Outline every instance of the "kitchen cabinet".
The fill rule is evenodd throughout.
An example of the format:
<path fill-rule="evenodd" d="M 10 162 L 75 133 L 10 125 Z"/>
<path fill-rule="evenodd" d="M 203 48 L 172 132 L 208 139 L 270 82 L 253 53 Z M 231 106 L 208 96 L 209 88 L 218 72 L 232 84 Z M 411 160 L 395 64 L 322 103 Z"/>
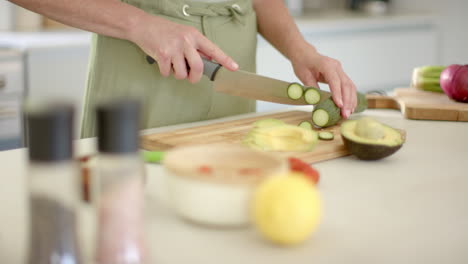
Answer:
<path fill-rule="evenodd" d="M 75 137 L 79 137 L 79 129 L 83 102 L 86 84 L 88 63 L 90 48 L 91 33 L 75 30 L 77 31 L 35 32 L 8 32 L 0 33 L 0 47 L 15 51 L 21 55 L 20 65 L 25 69 L 21 76 L 22 81 L 14 88 L 23 91 L 22 96 L 27 100 L 59 99 L 71 102 L 76 105 L 75 124 Z"/>
<path fill-rule="evenodd" d="M 315 46 L 320 53 L 339 60 L 345 71 L 355 83 L 359 91 L 366 92 L 377 90 L 388 91 L 396 87 L 409 86 L 412 69 L 417 66 L 440 63 L 437 22 L 434 17 L 423 15 L 392 15 L 381 17 L 370 17 L 345 13 L 331 13 L 316 17 L 301 17 L 296 19 L 299 28 L 307 41 Z M 259 37 L 257 55 L 257 73 L 287 81 L 299 81 L 295 76 L 289 61 L 276 50 L 263 38 Z M 258 101 L 257 105 L 258 111 L 264 111 L 282 108 L 286 106 Z M 323 85 L 324 90 L 329 88 Z"/>
<path fill-rule="evenodd" d="M 17 148 L 22 146 L 22 114 L 21 107 L 24 91 L 23 89 L 24 85 L 24 70 L 22 62 L 22 57 L 21 53 L 5 49 L 0 49 L 0 151 L 8 149 Z"/>

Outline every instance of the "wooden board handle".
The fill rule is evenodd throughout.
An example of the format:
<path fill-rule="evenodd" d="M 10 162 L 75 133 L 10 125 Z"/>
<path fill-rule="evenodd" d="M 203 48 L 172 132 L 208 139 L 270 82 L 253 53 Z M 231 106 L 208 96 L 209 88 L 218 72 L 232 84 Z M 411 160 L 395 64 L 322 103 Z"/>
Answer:
<path fill-rule="evenodd" d="M 390 96 L 377 95 L 371 94 L 367 94 L 369 95 L 366 95 L 367 100 L 369 109 L 393 109 L 400 110 L 400 106 L 396 99 Z"/>

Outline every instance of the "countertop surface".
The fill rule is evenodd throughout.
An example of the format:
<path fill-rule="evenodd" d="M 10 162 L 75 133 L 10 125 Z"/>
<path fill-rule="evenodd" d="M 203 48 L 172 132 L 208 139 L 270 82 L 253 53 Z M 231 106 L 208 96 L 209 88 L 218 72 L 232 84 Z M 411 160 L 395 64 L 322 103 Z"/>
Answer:
<path fill-rule="evenodd" d="M 307 28 L 311 30 L 331 30 L 335 28 L 347 29 L 391 27 L 432 25 L 438 22 L 438 16 L 434 14 L 430 13 L 400 12 L 389 12 L 388 14 L 378 15 L 373 15 L 362 12 L 355 12 L 344 10 L 329 10 L 327 11 L 308 12 L 294 18 L 300 28 Z"/>
<path fill-rule="evenodd" d="M 323 217 L 318 231 L 304 244 L 298 247 L 282 248 L 273 245 L 260 238 L 253 228 L 237 229 L 212 229 L 191 224 L 179 219 L 166 205 L 164 191 L 164 173 L 161 166 L 150 164 L 146 165 L 149 180 L 146 187 L 149 243 L 154 263 L 163 264 L 196 263 L 273 263 L 359 263 L 364 264 L 387 263 L 438 263 L 468 263 L 468 173 L 467 169 L 468 155 L 468 123 L 458 122 L 416 121 L 404 119 L 398 111 L 386 110 L 368 110 L 354 117 L 371 116 L 394 127 L 407 130 L 407 141 L 401 150 L 392 156 L 376 162 L 364 162 L 350 156 L 319 163 L 314 165 L 321 172 L 321 181 L 318 187 L 323 201 Z M 0 151 L 0 169 L 2 182 L 0 188 L 0 263 L 17 264 L 24 263 L 27 233 L 26 150 Z M 89 256 L 92 249 L 92 232 L 93 215 L 91 206 L 82 204 L 80 208 L 80 231 L 84 252 Z M 78 140 L 76 149 L 79 155 L 94 152 L 94 139 Z M 220 121 L 216 120 L 150 130 L 145 133 L 169 130 Z"/>
<path fill-rule="evenodd" d="M 80 30 L 57 30 L 55 31 L 48 31 L 26 32 L 0 32 L 0 48 L 7 49 L 16 49 L 21 50 L 33 48 L 51 47 L 76 46 L 89 45 L 91 38 L 91 33 Z"/>
<path fill-rule="evenodd" d="M 341 10 L 328 10 L 330 11 L 310 12 L 294 17 L 296 24 L 303 35 L 309 37 L 319 39 L 325 36 L 343 36 L 347 34 L 385 32 L 390 33 L 396 31 L 419 30 L 437 30 L 440 22 L 438 15 L 427 13 L 401 12 L 382 15 L 372 15 L 361 12 L 356 12 Z M 258 46 L 270 45 L 262 36 L 258 35 Z"/>

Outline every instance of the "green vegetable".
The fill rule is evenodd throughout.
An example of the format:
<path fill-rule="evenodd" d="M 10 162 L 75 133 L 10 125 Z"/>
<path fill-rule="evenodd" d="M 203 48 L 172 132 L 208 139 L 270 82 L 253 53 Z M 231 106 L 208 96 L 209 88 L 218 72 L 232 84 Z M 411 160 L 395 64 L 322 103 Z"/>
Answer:
<path fill-rule="evenodd" d="M 435 65 L 437 66 L 424 66 L 417 68 L 416 68 L 419 73 L 420 76 L 430 78 L 439 78 L 441 74 L 441 72 L 447 67 L 443 66 Z"/>
<path fill-rule="evenodd" d="M 322 108 L 314 110 L 312 115 L 312 119 L 314 124 L 319 127 L 327 127 L 337 123 L 341 118 L 340 115 L 340 109 L 325 104 L 321 106 Z"/>
<path fill-rule="evenodd" d="M 358 113 L 362 112 L 366 110 L 368 106 L 366 95 L 358 92 L 357 95 L 357 105 L 354 112 L 357 113 Z"/>
<path fill-rule="evenodd" d="M 426 91 L 443 93 L 443 90 L 441 88 L 439 79 L 442 72 L 446 67 L 444 66 L 421 66 L 423 67 L 418 67 L 413 70 L 412 80 L 411 83 L 411 87 L 422 90 Z"/>
<path fill-rule="evenodd" d="M 296 100 L 300 99 L 303 95 L 304 93 L 304 89 L 302 85 L 298 83 L 291 83 L 287 88 L 287 93 L 288 97 L 294 100 Z"/>
<path fill-rule="evenodd" d="M 298 126 L 303 128 L 306 129 L 312 130 L 312 124 L 308 121 L 302 121 Z"/>
<path fill-rule="evenodd" d="M 319 139 L 324 140 L 333 140 L 334 138 L 334 134 L 332 132 L 326 131 L 320 131 L 318 134 Z"/>
<path fill-rule="evenodd" d="M 145 162 L 152 163 L 159 163 L 163 160 L 165 152 L 155 151 L 143 151 L 143 158 Z"/>
<path fill-rule="evenodd" d="M 341 120 L 341 111 L 339 107 L 338 108 L 331 97 L 330 97 L 316 105 L 312 114 L 312 120 L 314 124 L 319 127 L 326 127 L 333 126 Z M 357 93 L 358 104 L 355 110 L 355 114 L 361 112 L 367 109 L 367 100 L 364 94 Z"/>
<path fill-rule="evenodd" d="M 320 102 L 321 96 L 319 89 L 312 87 L 308 87 L 310 88 L 307 88 L 304 94 L 304 98 L 307 103 L 313 105 L 314 105 Z"/>

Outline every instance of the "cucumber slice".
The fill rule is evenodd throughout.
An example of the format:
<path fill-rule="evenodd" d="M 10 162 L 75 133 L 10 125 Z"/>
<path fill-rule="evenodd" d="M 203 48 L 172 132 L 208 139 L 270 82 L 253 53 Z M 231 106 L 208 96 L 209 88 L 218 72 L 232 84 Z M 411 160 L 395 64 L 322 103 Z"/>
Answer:
<path fill-rule="evenodd" d="M 296 100 L 300 99 L 303 95 L 304 94 L 304 90 L 302 85 L 298 83 L 291 83 L 287 88 L 287 94 L 290 99 Z"/>
<path fill-rule="evenodd" d="M 318 109 L 314 111 L 312 115 L 312 119 L 315 125 L 321 127 L 325 127 L 328 123 L 330 118 L 329 114 L 326 110 L 322 109 Z"/>
<path fill-rule="evenodd" d="M 318 89 L 313 87 L 309 87 L 311 88 L 307 88 L 304 93 L 304 98 L 307 103 L 313 105 L 318 104 L 321 98 L 321 95 Z"/>
<path fill-rule="evenodd" d="M 312 130 L 312 124 L 308 121 L 302 121 L 298 126 L 308 130 Z"/>
<path fill-rule="evenodd" d="M 319 139 L 324 140 L 333 140 L 334 138 L 334 134 L 332 132 L 326 131 L 320 131 L 318 134 Z"/>

